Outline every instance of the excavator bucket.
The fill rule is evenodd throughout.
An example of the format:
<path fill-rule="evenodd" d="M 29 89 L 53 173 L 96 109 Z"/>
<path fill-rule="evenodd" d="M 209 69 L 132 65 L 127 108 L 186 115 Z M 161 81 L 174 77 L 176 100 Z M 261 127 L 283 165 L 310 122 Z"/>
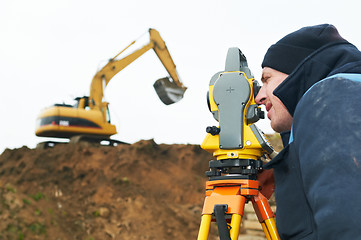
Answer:
<path fill-rule="evenodd" d="M 184 86 L 183 88 L 176 85 L 176 83 L 169 81 L 171 80 L 167 77 L 159 79 L 153 84 L 154 88 L 161 101 L 165 104 L 168 105 L 175 103 L 182 99 L 186 89 Z"/>

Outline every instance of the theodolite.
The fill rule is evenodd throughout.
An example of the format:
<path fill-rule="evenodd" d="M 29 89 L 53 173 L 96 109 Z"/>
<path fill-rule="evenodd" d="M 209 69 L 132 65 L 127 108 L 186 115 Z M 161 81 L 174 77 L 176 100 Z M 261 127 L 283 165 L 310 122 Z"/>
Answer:
<path fill-rule="evenodd" d="M 200 147 L 213 154 L 216 159 L 209 162 L 210 171 L 205 172 L 209 179 L 206 184 L 206 196 L 203 208 L 201 225 L 199 231 L 198 240 L 207 240 L 211 221 L 217 222 L 220 240 L 237 240 L 245 202 L 252 201 L 255 211 L 268 239 L 279 239 L 275 225 L 274 216 L 265 197 L 259 191 L 260 186 L 257 177 L 258 172 L 262 169 L 263 159 L 274 156 L 273 148 L 262 132 L 254 123 L 264 117 L 264 113 L 255 101 L 255 97 L 261 87 L 253 76 L 248 66 L 246 58 L 238 48 L 230 48 L 227 54 L 225 70 L 217 73 L 211 78 L 207 98 L 207 104 L 215 120 L 219 122 L 219 126 L 211 126 L 206 129 L 207 135 Z"/>

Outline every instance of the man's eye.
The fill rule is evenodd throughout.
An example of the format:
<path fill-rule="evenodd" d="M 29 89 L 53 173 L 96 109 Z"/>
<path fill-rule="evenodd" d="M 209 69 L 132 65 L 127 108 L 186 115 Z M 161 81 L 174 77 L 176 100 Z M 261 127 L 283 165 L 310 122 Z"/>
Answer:
<path fill-rule="evenodd" d="M 262 78 L 262 82 L 265 83 L 267 83 L 270 78 L 268 77 L 264 77 L 266 78 Z"/>

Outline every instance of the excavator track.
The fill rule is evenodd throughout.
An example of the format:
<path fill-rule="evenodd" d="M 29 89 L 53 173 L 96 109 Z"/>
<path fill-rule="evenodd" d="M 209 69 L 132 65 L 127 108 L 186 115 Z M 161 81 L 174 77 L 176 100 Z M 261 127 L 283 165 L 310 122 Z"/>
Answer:
<path fill-rule="evenodd" d="M 130 143 L 123 142 L 118 140 L 112 139 L 106 137 L 90 135 L 78 135 L 71 138 L 69 143 L 75 144 L 78 143 L 84 142 L 93 143 L 106 146 L 116 146 L 122 144 L 128 144 Z"/>
<path fill-rule="evenodd" d="M 36 149 L 46 149 L 55 147 L 56 145 L 63 144 L 82 144 L 82 143 L 99 145 L 100 146 L 110 146 L 114 147 L 123 144 L 125 144 L 129 145 L 129 143 L 117 140 L 99 136 L 83 135 L 76 135 L 78 136 L 71 137 L 69 142 L 65 142 L 47 141 L 41 142 L 37 144 Z"/>

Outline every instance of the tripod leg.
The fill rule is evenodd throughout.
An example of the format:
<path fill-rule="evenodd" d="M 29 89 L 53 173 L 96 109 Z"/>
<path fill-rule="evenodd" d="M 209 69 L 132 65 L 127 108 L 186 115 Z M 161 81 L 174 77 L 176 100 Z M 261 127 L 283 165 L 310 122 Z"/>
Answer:
<path fill-rule="evenodd" d="M 276 224 L 274 218 L 272 217 L 273 218 L 266 219 L 265 222 L 266 227 L 271 238 L 269 239 L 280 239 L 276 228 Z"/>
<path fill-rule="evenodd" d="M 232 240 L 237 240 L 238 238 L 240 227 L 242 216 L 239 214 L 232 214 L 231 225 L 230 236 Z"/>
<path fill-rule="evenodd" d="M 261 225 L 264 232 L 267 240 L 272 240 L 272 239 L 267 228 L 266 224 L 263 222 L 262 221 Z"/>
<path fill-rule="evenodd" d="M 260 192 L 258 195 L 253 197 L 252 199 L 252 203 L 257 216 L 259 221 L 261 224 L 267 239 L 274 240 L 279 240 L 280 238 L 277 231 L 275 222 L 274 217 L 274 213 L 273 213 L 267 200 Z"/>
<path fill-rule="evenodd" d="M 197 240 L 207 240 L 208 238 L 212 216 L 211 214 L 205 214 L 203 215 L 202 215 L 200 228 L 199 231 Z"/>

